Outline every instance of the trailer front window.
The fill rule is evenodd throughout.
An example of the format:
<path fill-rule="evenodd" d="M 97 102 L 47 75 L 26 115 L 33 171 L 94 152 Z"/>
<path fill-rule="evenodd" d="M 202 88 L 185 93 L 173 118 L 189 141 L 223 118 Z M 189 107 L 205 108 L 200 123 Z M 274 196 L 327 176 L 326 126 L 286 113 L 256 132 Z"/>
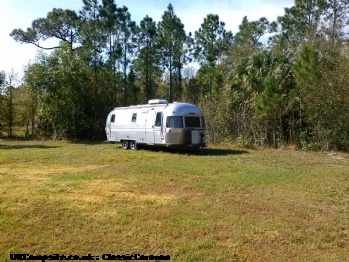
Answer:
<path fill-rule="evenodd" d="M 183 128 L 183 117 L 181 116 L 168 116 L 166 120 L 166 127 L 169 128 Z"/>
<path fill-rule="evenodd" d="M 200 117 L 185 117 L 185 127 L 193 128 L 200 127 Z"/>

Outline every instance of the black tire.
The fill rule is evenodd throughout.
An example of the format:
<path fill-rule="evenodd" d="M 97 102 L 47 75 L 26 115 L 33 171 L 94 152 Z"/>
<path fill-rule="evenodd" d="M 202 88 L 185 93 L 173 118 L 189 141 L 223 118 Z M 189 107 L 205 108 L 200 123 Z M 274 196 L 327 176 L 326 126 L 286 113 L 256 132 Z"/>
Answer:
<path fill-rule="evenodd" d="M 120 143 L 122 143 L 122 148 L 126 150 L 130 148 L 130 144 L 128 140 L 124 140 Z"/>
<path fill-rule="evenodd" d="M 137 149 L 137 145 L 136 141 L 132 140 L 133 141 L 130 141 L 129 145 L 131 150 L 136 150 Z"/>

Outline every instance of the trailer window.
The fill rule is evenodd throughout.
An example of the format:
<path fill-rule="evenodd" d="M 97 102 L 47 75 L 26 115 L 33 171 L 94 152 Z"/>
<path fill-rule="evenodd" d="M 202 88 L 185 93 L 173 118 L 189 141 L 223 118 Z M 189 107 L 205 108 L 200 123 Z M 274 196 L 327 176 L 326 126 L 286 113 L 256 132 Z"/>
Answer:
<path fill-rule="evenodd" d="M 157 112 L 155 123 L 155 126 L 161 126 L 162 112 Z"/>
<path fill-rule="evenodd" d="M 136 122 L 137 117 L 137 113 L 133 113 L 132 118 L 131 122 L 132 120 L 132 122 Z"/>
<path fill-rule="evenodd" d="M 115 122 L 115 114 L 113 114 L 112 113 L 110 122 L 113 123 Z"/>
<path fill-rule="evenodd" d="M 200 127 L 200 117 L 185 117 L 185 127 Z"/>
<path fill-rule="evenodd" d="M 166 120 L 166 127 L 171 128 L 183 128 L 183 117 L 181 116 L 168 116 Z"/>

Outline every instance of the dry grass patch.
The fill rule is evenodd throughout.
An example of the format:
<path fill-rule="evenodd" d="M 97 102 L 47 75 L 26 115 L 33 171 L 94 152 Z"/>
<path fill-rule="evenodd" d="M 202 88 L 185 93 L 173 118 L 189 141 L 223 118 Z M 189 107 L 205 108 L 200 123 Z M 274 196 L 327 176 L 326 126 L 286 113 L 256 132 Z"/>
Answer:
<path fill-rule="evenodd" d="M 108 181 L 102 180 L 96 180 L 98 181 L 86 182 L 84 183 L 77 188 L 71 191 L 66 196 L 62 197 L 67 200 L 77 204 L 79 206 L 84 206 L 84 202 L 88 203 L 102 203 L 103 201 L 112 202 L 129 202 L 133 204 L 138 204 L 143 205 L 148 203 L 152 203 L 154 205 L 158 205 L 167 204 L 176 198 L 172 195 L 166 195 L 152 194 L 143 192 L 140 188 L 129 183 L 108 183 Z"/>

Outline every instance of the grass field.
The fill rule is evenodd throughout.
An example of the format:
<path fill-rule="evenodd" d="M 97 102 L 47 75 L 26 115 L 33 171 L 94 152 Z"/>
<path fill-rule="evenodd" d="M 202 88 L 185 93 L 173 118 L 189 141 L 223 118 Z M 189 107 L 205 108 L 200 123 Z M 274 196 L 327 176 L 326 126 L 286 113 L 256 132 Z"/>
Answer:
<path fill-rule="evenodd" d="M 202 151 L 177 151 L 146 149 L 135 151 L 126 151 L 116 144 L 76 144 L 60 142 L 20 141 L 0 141 L 0 261 L 10 261 L 10 253 L 82 255 L 122 254 L 171 255 L 171 261 L 349 261 L 349 154 L 333 152 L 307 152 L 288 149 L 240 149 L 233 146 L 227 147 L 212 146 Z"/>

